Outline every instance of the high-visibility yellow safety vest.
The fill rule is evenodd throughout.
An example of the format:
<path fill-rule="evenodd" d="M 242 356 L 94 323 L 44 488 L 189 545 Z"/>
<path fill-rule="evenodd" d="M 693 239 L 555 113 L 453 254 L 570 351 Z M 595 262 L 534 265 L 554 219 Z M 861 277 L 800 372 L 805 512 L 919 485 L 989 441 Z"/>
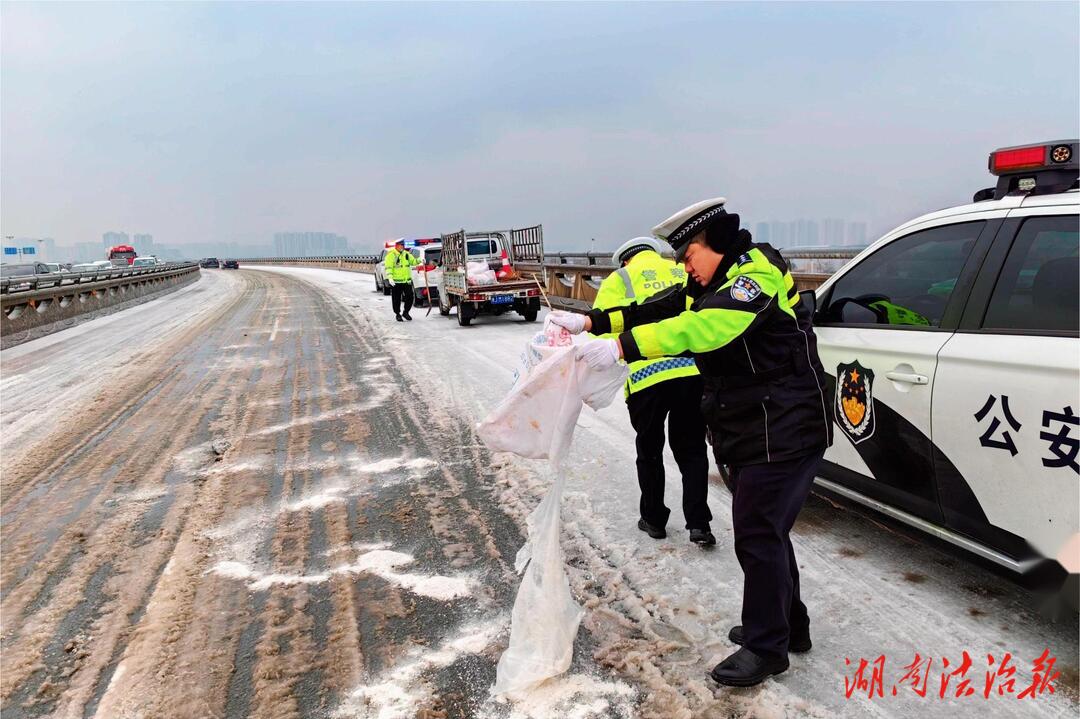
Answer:
<path fill-rule="evenodd" d="M 410 267 L 420 264 L 420 260 L 415 257 L 410 251 L 404 250 L 399 252 L 395 249 L 388 252 L 384 261 L 384 269 L 388 273 L 390 278 L 396 283 L 410 282 L 411 278 Z"/>
<path fill-rule="evenodd" d="M 647 298 L 672 286 L 685 286 L 687 279 L 686 271 L 674 262 L 649 249 L 635 254 L 626 264 L 605 278 L 599 289 L 593 307 L 602 310 L 644 302 Z M 692 357 L 663 357 L 630 362 L 629 375 L 624 389 L 626 398 L 633 393 L 673 378 L 693 376 L 700 374 Z M 615 338 L 617 333 L 599 335 L 605 338 Z"/>

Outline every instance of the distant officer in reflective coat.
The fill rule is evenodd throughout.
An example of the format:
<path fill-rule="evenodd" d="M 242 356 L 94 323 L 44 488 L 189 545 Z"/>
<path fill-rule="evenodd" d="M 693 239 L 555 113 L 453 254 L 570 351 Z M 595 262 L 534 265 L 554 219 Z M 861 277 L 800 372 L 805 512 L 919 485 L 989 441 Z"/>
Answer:
<path fill-rule="evenodd" d="M 810 489 L 819 462 L 832 440 L 832 414 L 809 312 L 800 299 L 784 258 L 770 245 L 752 243 L 750 233 L 739 228 L 739 215 L 727 214 L 721 197 L 687 207 L 653 229 L 654 235 L 669 242 L 695 282 L 628 307 L 592 312 L 586 317 L 553 313 L 553 321 L 571 329 L 618 333 L 617 339 L 597 339 L 582 349 L 583 358 L 596 367 L 648 357 L 693 355 L 706 386 L 701 406 L 718 464 L 727 464 L 734 480 L 733 515 L 735 552 L 745 575 L 741 626 L 732 628 L 728 638 L 743 647 L 716 666 L 710 674 L 720 684 L 749 687 L 789 668 L 788 653 L 810 650 L 809 617 L 800 595 L 798 570 L 789 533 Z"/>
<path fill-rule="evenodd" d="M 664 501 L 665 475 L 663 454 L 667 424 L 667 442 L 680 469 L 683 490 L 682 509 L 690 541 L 703 546 L 716 545 L 710 526 L 712 516 L 708 507 L 708 463 L 704 421 L 697 410 L 702 392 L 701 378 L 692 357 L 661 357 L 635 361 L 630 364 L 625 393 L 631 423 L 636 433 L 636 465 L 640 491 L 638 528 L 657 540 L 667 536 L 665 528 L 670 512 Z M 636 237 L 624 243 L 613 255 L 617 270 L 606 277 L 600 286 L 593 307 L 598 310 L 608 310 L 640 302 L 666 289 L 686 286 L 687 276 L 683 267 L 660 255 L 662 244 L 652 237 Z"/>
<path fill-rule="evenodd" d="M 387 253 L 384 262 L 385 276 L 391 281 L 392 307 L 397 321 L 411 320 L 410 310 L 413 304 L 413 290 L 411 272 L 411 268 L 420 264 L 419 259 L 405 248 L 403 240 L 397 240 L 394 249 Z M 404 312 L 401 311 L 401 303 L 404 299 Z"/>

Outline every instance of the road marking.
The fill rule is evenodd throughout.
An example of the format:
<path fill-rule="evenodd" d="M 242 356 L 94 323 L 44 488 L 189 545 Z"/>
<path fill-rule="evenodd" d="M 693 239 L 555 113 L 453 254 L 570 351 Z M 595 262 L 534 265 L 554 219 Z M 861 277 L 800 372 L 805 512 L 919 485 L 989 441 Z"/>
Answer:
<path fill-rule="evenodd" d="M 272 343 L 276 336 L 278 329 L 278 324 L 280 320 L 280 317 L 276 317 L 269 339 L 269 342 Z"/>

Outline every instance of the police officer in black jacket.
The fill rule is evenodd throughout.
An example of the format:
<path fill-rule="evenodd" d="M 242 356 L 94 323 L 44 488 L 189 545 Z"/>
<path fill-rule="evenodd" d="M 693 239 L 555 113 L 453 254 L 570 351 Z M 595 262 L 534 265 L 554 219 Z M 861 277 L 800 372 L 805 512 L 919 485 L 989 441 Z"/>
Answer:
<path fill-rule="evenodd" d="M 719 663 L 710 674 L 719 684 L 748 687 L 789 668 L 788 653 L 810 650 L 809 616 L 800 596 L 799 575 L 789 532 L 810 490 L 817 466 L 832 440 L 832 416 L 809 310 L 802 304 L 784 258 L 768 244 L 754 244 L 749 233 L 739 228 L 739 216 L 725 212 L 725 198 L 715 198 L 687 207 L 653 229 L 654 235 L 669 242 L 695 283 L 654 296 L 644 303 L 581 315 L 553 313 L 553 321 L 573 331 L 616 332 L 619 338 L 594 340 L 583 349 L 582 357 L 595 367 L 659 356 L 693 355 L 705 383 L 702 407 L 717 463 L 728 465 L 733 481 L 734 548 L 744 574 L 742 625 L 731 628 L 729 639 L 743 647 Z"/>

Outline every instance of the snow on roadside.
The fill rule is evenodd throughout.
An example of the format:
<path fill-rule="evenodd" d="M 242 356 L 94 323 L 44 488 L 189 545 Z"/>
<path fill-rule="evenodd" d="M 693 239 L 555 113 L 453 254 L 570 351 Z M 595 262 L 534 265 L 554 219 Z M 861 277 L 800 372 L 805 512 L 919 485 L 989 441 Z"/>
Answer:
<path fill-rule="evenodd" d="M 0 446 L 8 462 L 27 449 L 47 430 L 60 425 L 65 417 L 79 410 L 78 406 L 90 400 L 95 394 L 124 382 L 130 364 L 206 314 L 217 310 L 222 302 L 242 291 L 243 283 L 239 277 L 222 273 L 202 273 L 199 280 L 164 296 L 3 350 L 1 354 L 0 392 L 3 396 L 4 411 L 0 426 Z M 97 373 L 93 382 L 85 381 L 87 367 L 94 367 Z"/>
<path fill-rule="evenodd" d="M 1076 701 L 1067 690 L 1029 702 L 990 697 L 989 703 L 916 696 L 906 687 L 898 695 L 870 701 L 864 696 L 845 697 L 844 680 L 852 674 L 844 660 L 888 656 L 890 682 L 897 681 L 916 652 L 957 661 L 962 650 L 977 656 L 1005 650 L 1018 657 L 1017 685 L 1030 681 L 1030 662 L 1047 646 L 1075 671 L 1077 640 L 1066 628 L 1041 622 L 1018 590 L 980 591 L 986 585 L 1000 586 L 1001 580 L 979 568 L 838 510 L 825 526 L 797 525 L 794 537 L 816 648 L 806 655 L 793 655 L 791 670 L 752 689 L 720 689 L 706 677 L 710 667 L 736 648 L 727 639 L 727 629 L 740 622 L 742 575 L 732 551 L 730 497 L 725 490 L 710 486 L 709 499 L 718 546 L 712 552 L 690 545 L 682 526 L 680 484 L 669 479 L 666 497 L 672 512 L 667 540 L 653 541 L 635 529 L 638 497 L 633 459 L 633 434 L 624 407 L 617 403 L 601 412 L 583 411 L 576 431 L 568 491 L 563 504 L 563 541 L 573 591 L 587 609 L 583 624 L 597 643 L 594 660 L 635 683 L 643 692 L 635 717 L 818 717 L 852 713 L 883 717 L 927 716 L 984 717 L 987 711 L 1025 716 L 1076 716 Z M 352 311 L 365 329 L 373 333 L 432 404 L 444 407 L 451 419 L 432 419 L 433 429 L 454 437 L 454 422 L 476 423 L 510 388 L 523 345 L 539 327 L 506 317 L 481 319 L 468 329 L 435 314 L 408 324 L 393 323 L 386 299 L 372 292 L 370 276 L 319 269 L 275 268 L 323 287 Z M 496 453 L 491 461 L 496 492 L 503 509 L 521 525 L 552 480 L 542 464 Z M 587 691 L 573 700 L 576 707 L 594 701 Z M 678 468 L 667 456 L 668 478 L 678 478 Z M 608 697 L 610 713 L 619 703 Z"/>

